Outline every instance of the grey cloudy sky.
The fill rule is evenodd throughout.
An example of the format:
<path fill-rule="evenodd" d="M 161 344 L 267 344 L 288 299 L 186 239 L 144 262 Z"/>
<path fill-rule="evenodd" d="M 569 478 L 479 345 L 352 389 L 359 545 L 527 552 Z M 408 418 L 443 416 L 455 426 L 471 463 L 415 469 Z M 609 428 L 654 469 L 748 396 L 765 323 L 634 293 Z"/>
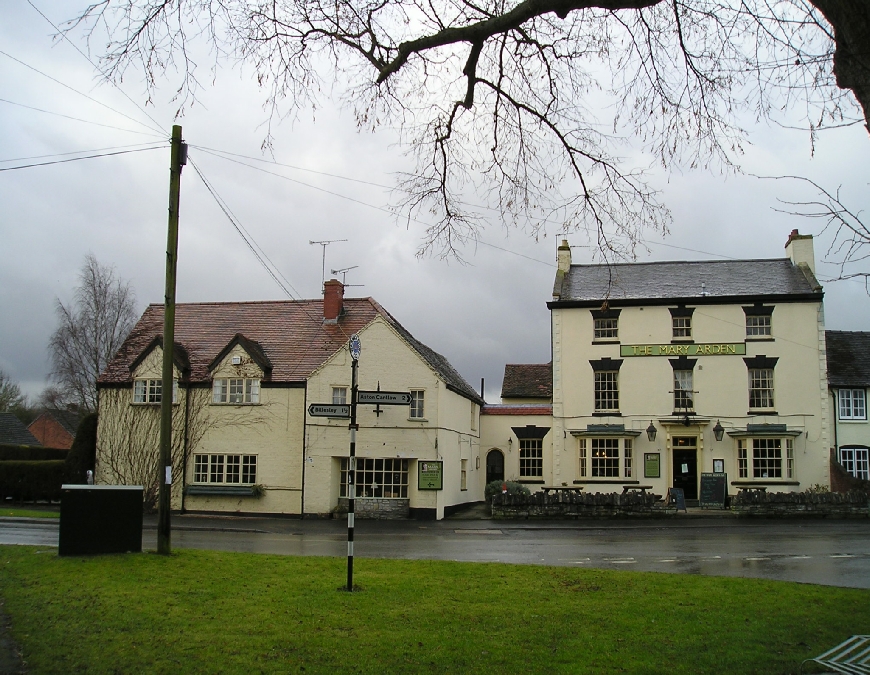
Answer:
<path fill-rule="evenodd" d="M 478 243 L 463 248 L 466 264 L 415 256 L 425 226 L 418 222 L 397 222 L 386 210 L 395 173 L 408 165 L 392 129 L 359 134 L 352 115 L 332 105 L 274 128 L 274 156 L 264 156 L 260 149 L 265 134 L 263 96 L 244 67 L 226 67 L 207 80 L 199 102 L 180 119 L 192 159 L 228 207 L 293 286 L 294 297 L 314 298 L 320 294 L 322 248 L 308 241 L 347 239 L 327 247 L 326 270 L 356 266 L 347 276 L 348 296 L 373 296 L 422 341 L 446 356 L 475 388 L 485 376 L 488 400 L 496 401 L 504 364 L 549 360 L 549 317 L 546 306 L 552 287 L 558 224 L 547 225 L 537 241 L 522 231 L 506 231 L 494 217 Z M 146 96 L 140 74 L 130 70 L 120 90 L 102 82 L 92 65 L 67 42 L 51 40 L 55 29 L 25 0 L 5 0 L 0 6 L 0 168 L 78 156 L 63 153 L 111 149 L 136 149 L 156 143 L 162 148 L 0 173 L 0 366 L 35 397 L 46 384 L 49 370 L 46 342 L 55 326 L 54 298 L 69 302 L 83 258 L 89 251 L 133 284 L 141 309 L 163 297 L 169 153 L 166 143 L 175 112 L 169 85 L 161 88 L 147 110 L 159 128 L 123 94 L 144 107 Z M 652 177 L 674 217 L 669 236 L 651 240 L 638 253 L 639 260 L 783 257 L 786 238 L 792 228 L 817 235 L 823 223 L 776 212 L 778 199 L 799 200 L 808 194 L 802 184 L 755 179 L 752 175 L 803 175 L 834 191 L 856 211 L 870 208 L 870 137 L 861 125 L 821 133 L 813 151 L 806 131 L 767 125 L 754 127 L 741 160 L 745 175 L 661 170 Z M 190 164 L 183 173 L 178 282 L 178 302 L 282 299 L 287 298 L 252 255 Z M 831 329 L 870 330 L 870 302 L 860 282 L 826 283 L 826 324 Z M 58 0 L 32 0 L 56 25 L 71 17 L 78 6 Z M 820 278 L 836 275 L 836 267 L 822 263 L 831 236 L 823 234 L 815 243 Z M 592 261 L 589 243 L 580 232 L 569 236 L 576 262 Z M 230 159 L 214 156 L 212 150 L 241 155 Z M 784 125 L 797 123 L 786 115 Z"/>

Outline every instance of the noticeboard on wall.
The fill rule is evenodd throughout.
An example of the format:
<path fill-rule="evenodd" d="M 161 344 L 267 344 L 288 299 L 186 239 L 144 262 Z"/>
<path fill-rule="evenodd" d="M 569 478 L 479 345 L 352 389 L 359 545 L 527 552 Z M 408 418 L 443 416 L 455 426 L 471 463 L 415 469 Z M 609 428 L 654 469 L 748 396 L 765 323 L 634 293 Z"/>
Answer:
<path fill-rule="evenodd" d="M 659 478 L 661 475 L 660 453 L 644 453 L 644 478 Z"/>
<path fill-rule="evenodd" d="M 443 461 L 436 461 L 418 460 L 417 464 L 418 468 L 418 489 L 423 490 L 443 490 Z"/>

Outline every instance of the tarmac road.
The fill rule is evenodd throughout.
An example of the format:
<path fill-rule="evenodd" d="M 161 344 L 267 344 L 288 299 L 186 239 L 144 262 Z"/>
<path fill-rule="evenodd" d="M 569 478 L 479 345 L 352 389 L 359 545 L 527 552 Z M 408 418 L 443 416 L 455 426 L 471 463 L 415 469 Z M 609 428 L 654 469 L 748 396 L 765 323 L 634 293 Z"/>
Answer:
<path fill-rule="evenodd" d="M 747 520 L 731 518 L 682 516 L 666 521 L 549 521 L 545 522 L 480 520 L 408 521 L 356 521 L 355 558 L 431 559 L 582 567 L 761 578 L 870 589 L 870 520 Z M 172 547 L 306 556 L 346 556 L 346 523 L 341 520 L 172 516 Z M 0 519 L 0 543 L 57 546 L 57 523 L 38 519 Z M 143 545 L 146 550 L 156 550 L 156 519 L 146 516 Z"/>

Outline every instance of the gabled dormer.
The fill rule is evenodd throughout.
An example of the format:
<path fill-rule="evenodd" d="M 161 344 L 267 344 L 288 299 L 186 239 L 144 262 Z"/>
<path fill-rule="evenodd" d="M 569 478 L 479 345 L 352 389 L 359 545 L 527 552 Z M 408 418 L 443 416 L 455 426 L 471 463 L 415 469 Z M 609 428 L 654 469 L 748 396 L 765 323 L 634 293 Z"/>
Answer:
<path fill-rule="evenodd" d="M 129 366 L 133 382 L 132 404 L 160 404 L 162 397 L 163 385 L 162 380 L 163 358 L 163 338 L 160 336 L 153 339 L 148 345 Z M 176 404 L 178 400 L 178 381 L 189 378 L 190 368 L 188 355 L 185 348 L 179 343 L 175 343 L 173 351 L 173 369 L 172 400 Z"/>
<path fill-rule="evenodd" d="M 271 379 L 272 363 L 262 346 L 238 332 L 233 338 L 209 364 L 209 371 L 211 375 L 213 393 L 212 400 L 213 404 L 259 404 L 260 382 Z"/>

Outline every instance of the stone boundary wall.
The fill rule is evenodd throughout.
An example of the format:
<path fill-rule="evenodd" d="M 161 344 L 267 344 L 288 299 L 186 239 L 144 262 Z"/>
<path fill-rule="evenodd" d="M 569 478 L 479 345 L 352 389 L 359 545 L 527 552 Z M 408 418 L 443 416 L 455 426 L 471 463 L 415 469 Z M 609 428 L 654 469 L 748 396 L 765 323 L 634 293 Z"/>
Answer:
<path fill-rule="evenodd" d="M 807 492 L 797 493 L 770 493 L 752 490 L 745 490 L 731 499 L 731 511 L 741 516 L 786 517 L 807 517 L 866 518 L 870 517 L 870 498 L 866 493 L 859 491 L 852 491 L 845 493 L 828 492 L 816 493 Z"/>
<path fill-rule="evenodd" d="M 409 499 L 388 499 L 366 498 L 355 498 L 354 518 L 365 519 L 381 519 L 385 520 L 408 519 L 410 512 Z M 348 514 L 348 498 L 339 498 L 335 514 L 340 516 Z"/>
<path fill-rule="evenodd" d="M 495 494 L 492 498 L 491 509 L 493 518 L 500 519 L 522 518 L 527 519 L 539 518 L 544 519 L 615 518 L 650 518 L 672 516 L 676 514 L 676 507 L 666 506 L 653 494 L 582 493 L 560 492 L 552 494 L 538 492 L 528 495 Z"/>

